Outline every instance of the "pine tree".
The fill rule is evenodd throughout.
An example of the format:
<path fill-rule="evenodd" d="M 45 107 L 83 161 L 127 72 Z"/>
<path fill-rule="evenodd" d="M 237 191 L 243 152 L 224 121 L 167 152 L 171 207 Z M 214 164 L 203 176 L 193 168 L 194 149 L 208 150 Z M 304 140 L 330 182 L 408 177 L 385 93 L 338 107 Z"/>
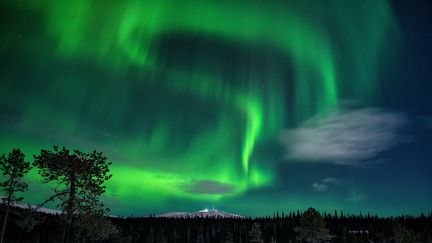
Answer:
<path fill-rule="evenodd" d="M 298 235 L 297 239 L 300 241 L 315 243 L 319 242 L 328 241 L 334 237 L 329 234 L 329 230 L 325 228 L 325 223 L 323 218 L 319 212 L 313 208 L 309 208 L 303 215 L 300 221 L 300 226 L 293 229 Z"/>
<path fill-rule="evenodd" d="M 19 192 L 23 192 L 27 189 L 28 185 L 24 182 L 21 181 L 24 176 L 31 168 L 30 162 L 25 161 L 25 155 L 18 149 L 14 149 L 8 154 L 7 158 L 4 154 L 0 157 L 0 169 L 2 173 L 6 180 L 0 183 L 0 187 L 6 195 L 6 198 L 2 198 L 1 202 L 5 204 L 5 214 L 3 217 L 2 228 L 0 242 L 3 242 L 4 235 L 5 231 L 10 208 L 11 203 L 15 201 L 20 201 L 24 198 L 20 197 L 16 197 L 15 193 Z"/>
<path fill-rule="evenodd" d="M 249 242 L 254 243 L 264 243 L 263 239 L 261 237 L 261 233 L 260 226 L 256 223 L 254 223 L 252 227 L 251 231 L 249 231 Z"/>
<path fill-rule="evenodd" d="M 233 234 L 229 229 L 228 231 L 226 231 L 225 237 L 225 241 L 223 242 L 228 243 L 234 243 L 234 239 Z"/>
<path fill-rule="evenodd" d="M 160 243 L 164 243 L 168 242 L 167 239 L 167 237 L 164 229 L 163 227 L 157 232 L 156 237 L 156 242 Z"/>
<path fill-rule="evenodd" d="M 148 233 L 147 232 L 146 241 L 144 242 L 149 243 L 154 243 L 154 232 L 153 227 L 150 226 L 150 229 Z"/>
<path fill-rule="evenodd" d="M 106 226 L 110 224 L 100 222 L 108 210 L 98 198 L 105 192 L 104 182 L 110 179 L 112 175 L 108 173 L 111 163 L 99 152 L 94 151 L 90 153 L 85 153 L 75 149 L 72 153 L 64 147 L 60 151 L 57 146 L 54 146 L 54 151 L 46 150 L 41 150 L 41 154 L 35 157 L 34 165 L 46 183 L 57 183 L 59 189 L 55 189 L 53 194 L 48 200 L 59 201 L 58 207 L 63 210 L 66 222 L 65 241 L 67 242 L 75 240 L 75 226 L 79 226 L 78 230 L 81 231 L 93 225 L 92 220 L 97 216 L 98 224 Z"/>
<path fill-rule="evenodd" d="M 405 242 L 414 242 L 415 240 L 414 233 L 405 226 L 399 222 L 397 221 L 393 221 L 393 239 L 396 243 Z"/>

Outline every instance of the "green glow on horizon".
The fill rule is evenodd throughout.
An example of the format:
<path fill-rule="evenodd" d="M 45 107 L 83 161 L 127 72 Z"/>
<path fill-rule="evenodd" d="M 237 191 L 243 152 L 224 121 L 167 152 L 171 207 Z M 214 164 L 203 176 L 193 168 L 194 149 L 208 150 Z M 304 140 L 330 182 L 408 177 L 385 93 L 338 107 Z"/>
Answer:
<path fill-rule="evenodd" d="M 165 202 L 175 199 L 213 201 L 244 196 L 251 190 L 276 184 L 278 176 L 273 164 L 261 160 L 256 151 L 258 147 L 275 138 L 284 128 L 296 126 L 306 119 L 318 115 L 322 116 L 339 107 L 340 101 L 348 97 L 365 102 L 372 102 L 376 98 L 378 61 L 384 56 L 383 43 L 388 35 L 398 31 L 388 1 L 371 1 L 364 6 L 359 3 L 339 0 L 322 3 L 318 1 L 276 1 L 272 3 L 265 1 L 210 1 L 194 0 L 185 2 L 168 0 L 151 1 L 131 0 L 127 1 L 77 0 L 66 3 L 57 0 L 4 1 L 0 6 L 21 10 L 29 19 L 38 18 L 37 33 L 31 31 L 32 23 L 17 23 L 17 31 L 9 33 L 2 41 L 0 52 L 12 47 L 17 33 L 24 37 L 23 45 L 19 47 L 18 60 L 31 60 L 29 81 L 39 93 L 26 95 L 21 100 L 13 83 L 14 74 L 3 76 L 8 83 L 0 86 L 1 103 L 14 103 L 21 112 L 12 130 L 8 124 L 0 124 L 2 152 L 20 145 L 28 154 L 34 154 L 41 149 L 57 144 L 88 150 L 93 149 L 102 150 L 114 163 L 112 170 L 114 175 L 109 184 L 108 197 L 130 199 L 140 196 L 147 204 Z M 224 194 L 199 194 L 185 191 L 184 186 L 199 180 L 210 180 L 234 186 L 234 190 Z M 207 46 L 199 55 L 189 56 L 180 51 L 204 43 L 211 43 L 219 46 Z M 178 44 L 180 54 L 172 53 L 164 54 L 164 40 Z M 231 64 L 228 56 L 232 54 L 244 62 Z M 190 43 L 183 46 L 179 40 L 183 35 Z M 229 51 L 240 49 L 236 56 Z M 219 55 L 213 48 L 220 48 Z"/>

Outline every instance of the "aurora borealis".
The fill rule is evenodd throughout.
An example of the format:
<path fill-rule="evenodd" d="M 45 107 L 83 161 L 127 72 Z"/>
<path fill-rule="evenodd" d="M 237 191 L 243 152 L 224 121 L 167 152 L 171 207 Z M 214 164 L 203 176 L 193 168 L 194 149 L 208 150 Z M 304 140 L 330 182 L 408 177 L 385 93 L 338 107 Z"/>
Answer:
<path fill-rule="evenodd" d="M 113 163 L 105 201 L 115 215 L 140 215 L 168 211 L 191 211 L 212 205 L 246 215 L 260 215 L 280 210 L 295 210 L 313 206 L 323 210 L 370 211 L 383 214 L 416 213 L 432 209 L 425 203 L 431 199 L 431 181 L 421 166 L 416 170 L 396 169 L 394 158 L 410 158 L 410 165 L 426 160 L 425 149 L 414 157 L 400 148 L 415 144 L 418 149 L 427 146 L 430 136 L 419 140 L 409 131 L 412 111 L 406 98 L 391 98 L 404 93 L 404 75 L 394 74 L 400 67 L 407 40 L 393 3 L 388 1 L 247 1 L 141 1 L 137 0 L 119 1 L 86 0 L 62 1 L 1 1 L 0 78 L 0 152 L 5 153 L 15 147 L 21 147 L 29 159 L 41 149 L 61 145 L 86 151 L 95 149 L 103 152 Z M 31 185 L 25 199 L 30 202 L 40 202 L 49 189 L 37 183 L 39 177 L 33 173 L 28 176 Z M 427 108 L 418 110 L 415 117 L 427 117 L 432 111 Z M 406 203 L 402 196 L 408 196 L 424 203 Z M 391 199 L 401 203 L 390 207 L 385 204 Z M 403 170 L 410 179 L 400 179 Z M 400 88 L 389 94 L 392 85 Z"/>

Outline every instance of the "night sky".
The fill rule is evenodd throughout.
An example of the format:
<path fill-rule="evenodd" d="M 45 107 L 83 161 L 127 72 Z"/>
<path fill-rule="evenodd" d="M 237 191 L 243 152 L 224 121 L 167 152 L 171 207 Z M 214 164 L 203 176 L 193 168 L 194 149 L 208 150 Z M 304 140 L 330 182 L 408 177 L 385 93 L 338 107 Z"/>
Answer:
<path fill-rule="evenodd" d="M 2 0 L 0 7 L 0 154 L 18 146 L 32 162 L 32 155 L 55 145 L 86 151 L 101 150 L 113 163 L 111 170 L 113 176 L 103 199 L 116 215 L 144 215 L 169 211 L 195 211 L 214 205 L 218 209 L 251 216 L 270 214 L 277 211 L 303 210 L 310 206 L 331 212 L 336 209 L 351 213 L 369 212 L 381 215 L 416 214 L 432 211 L 432 25 L 431 6 L 425 1 L 346 0 L 252 1 L 219 0 L 160 1 L 52 0 Z M 24 201 L 36 204 L 42 202 L 50 192 L 49 185 L 42 184 L 35 170 L 25 178 L 31 183 Z"/>

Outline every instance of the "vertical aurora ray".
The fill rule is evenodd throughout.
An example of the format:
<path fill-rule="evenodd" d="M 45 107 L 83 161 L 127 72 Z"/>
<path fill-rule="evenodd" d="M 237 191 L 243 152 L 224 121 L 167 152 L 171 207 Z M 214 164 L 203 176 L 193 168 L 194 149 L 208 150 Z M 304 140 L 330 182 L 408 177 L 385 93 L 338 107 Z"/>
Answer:
<path fill-rule="evenodd" d="M 15 57 L 1 71 L 2 78 L 0 104 L 17 104 L 11 110 L 17 110 L 16 120 L 0 123 L 2 150 L 22 145 L 29 154 L 54 143 L 87 149 L 100 149 L 114 160 L 113 175 L 107 194 L 116 198 L 135 198 L 137 189 L 145 199 L 152 194 L 159 203 L 174 198 L 184 198 L 192 200 L 219 200 L 225 197 L 240 196 L 252 188 L 272 185 L 278 175 L 270 163 L 257 159 L 256 148 L 275 138 L 282 129 L 297 125 L 311 116 L 324 116 L 330 111 L 338 108 L 341 99 L 348 98 L 368 102 L 376 97 L 378 61 L 384 55 L 383 44 L 386 37 L 398 31 L 387 1 L 372 1 L 367 3 L 339 1 L 295 1 L 285 2 L 249 1 L 247 5 L 242 1 L 143 1 L 133 0 L 118 2 L 75 0 L 66 5 L 61 1 L 3 1 L 0 5 L 18 15 L 22 21 L 9 20 L 6 24 L 16 26 L 1 40 L 0 53 Z M 196 194 L 185 189 L 190 182 L 210 180 L 231 185 L 236 189 L 224 194 Z M 20 91 L 23 86 L 33 88 L 34 92 Z M 28 75 L 16 72 L 21 65 Z M 17 35 L 25 38 L 16 42 Z M 7 53 L 18 49 L 18 53 Z"/>

